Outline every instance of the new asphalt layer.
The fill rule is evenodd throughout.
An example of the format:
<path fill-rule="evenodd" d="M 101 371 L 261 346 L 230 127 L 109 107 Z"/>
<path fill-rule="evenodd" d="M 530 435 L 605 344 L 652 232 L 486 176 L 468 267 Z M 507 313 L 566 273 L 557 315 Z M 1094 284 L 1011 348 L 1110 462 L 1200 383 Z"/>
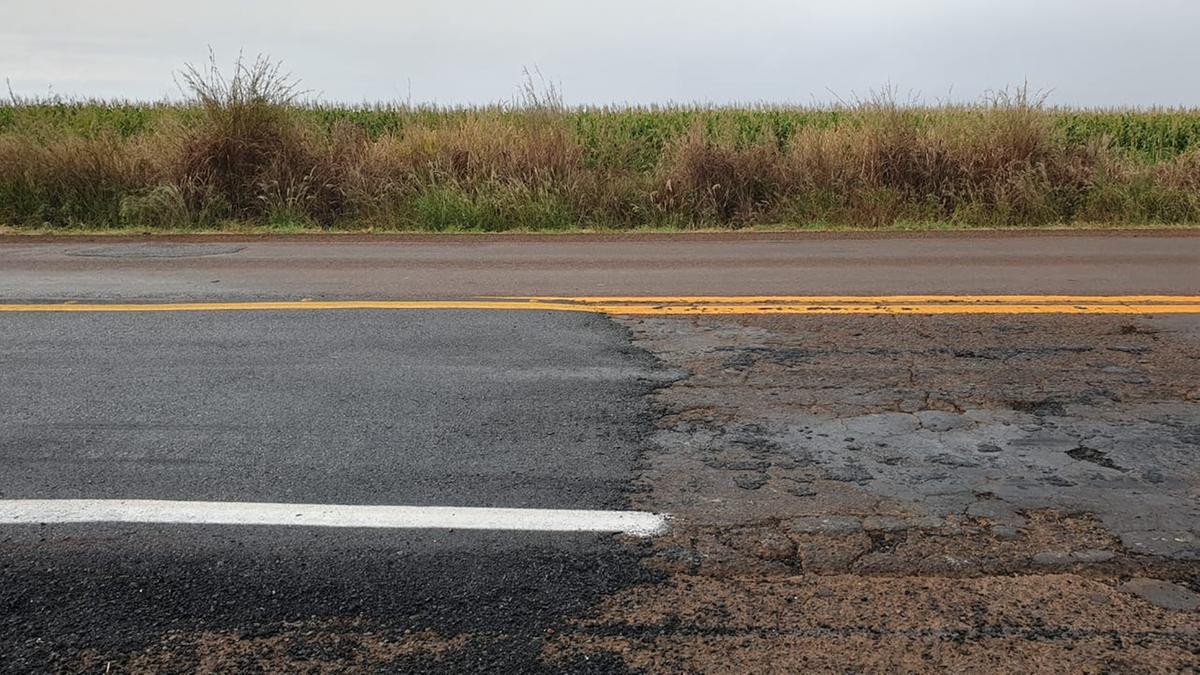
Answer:
<path fill-rule="evenodd" d="M 381 312 L 27 315 L 0 318 L 0 358 L 6 381 L 0 389 L 0 499 L 132 499 L 564 509 L 621 509 L 648 422 L 642 395 L 671 376 L 629 343 L 626 331 L 597 314 L 465 312 Z M 536 638 L 602 594 L 643 576 L 635 549 L 599 534 L 388 530 L 110 523 L 0 526 L 0 669 L 82 668 L 90 653 L 115 658 L 144 650 L 172 631 L 239 632 L 286 622 L 380 621 L 399 630 L 481 634 L 479 648 L 465 650 L 479 667 L 536 668 Z"/>
<path fill-rule="evenodd" d="M 586 314 L 466 312 L 252 313 L 171 315 L 111 314 L 6 316 L 0 326 L 7 385 L 0 391 L 0 452 L 7 470 L 0 479 L 3 498 L 102 498 L 592 509 L 620 508 L 644 415 L 639 396 L 664 376 L 649 357 L 632 349 L 623 330 L 602 317 Z"/>

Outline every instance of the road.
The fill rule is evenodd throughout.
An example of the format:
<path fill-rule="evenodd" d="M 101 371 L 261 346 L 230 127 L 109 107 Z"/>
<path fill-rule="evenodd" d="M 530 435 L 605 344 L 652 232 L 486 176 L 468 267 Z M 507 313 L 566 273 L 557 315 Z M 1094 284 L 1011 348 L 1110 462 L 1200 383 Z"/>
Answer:
<path fill-rule="evenodd" d="M 601 318 L 584 314 L 429 313 L 302 314 L 268 313 L 174 316 L 37 314 L 0 321 L 0 359 L 7 374 L 0 395 L 0 499 L 133 499 L 292 503 L 603 509 L 622 506 L 645 424 L 642 396 L 663 375 L 646 355 L 631 351 L 625 333 Z M 537 664 L 529 642 L 601 593 L 643 577 L 632 555 L 596 534 L 327 530 L 106 524 L 9 527 L 3 533 L 4 666 L 16 670 L 91 667 L 86 648 L 105 654 L 150 644 L 170 631 L 252 631 L 290 621 L 404 620 L 404 630 L 480 635 L 490 641 L 469 657 L 472 668 L 525 669 Z"/>
<path fill-rule="evenodd" d="M 368 239 L 348 237 L 313 242 L 303 238 L 266 241 L 235 237 L 206 243 L 75 241 L 0 245 L 0 299 L 70 299 L 436 298 L 455 298 L 494 295 L 782 295 L 950 293 L 1196 293 L 1197 236 L 1187 232 L 1173 235 L 979 235 L 844 237 L 763 234 L 621 237 L 555 237 L 543 239 L 514 236 L 411 237 Z"/>
<path fill-rule="evenodd" d="M 970 669 L 1005 663 L 1016 669 L 1178 670 L 1197 667 L 1200 626 L 1200 313 L 1158 312 L 882 314 L 690 314 L 484 309 L 329 309 L 103 312 L 0 312 L 0 669 L 8 671 L 394 670 L 623 672 L 627 670 Z M 315 299 L 461 300 L 486 296 L 987 294 L 1200 296 L 1200 236 L 1104 233 L 1063 236 L 832 237 L 474 238 L 325 241 L 45 241 L 0 243 L 0 304 L 215 302 Z M 513 528 L 255 521 L 265 505 L 284 505 L 302 522 L 321 507 L 470 507 Z M 58 523 L 67 500 L 143 505 L 195 502 L 196 522 L 140 522 L 134 515 Z M 671 515 L 665 532 L 588 531 L 590 518 L 613 514 Z M 568 525 L 540 532 L 536 513 L 569 513 Z M 251 523 L 219 524 L 212 514 L 230 505 Z M 18 506 L 39 509 L 28 523 L 13 515 Z"/>

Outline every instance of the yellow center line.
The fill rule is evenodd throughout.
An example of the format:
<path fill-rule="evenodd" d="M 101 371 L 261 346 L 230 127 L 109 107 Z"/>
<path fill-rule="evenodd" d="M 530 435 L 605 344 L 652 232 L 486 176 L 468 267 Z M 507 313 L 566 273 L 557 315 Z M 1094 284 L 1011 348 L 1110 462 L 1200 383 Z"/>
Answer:
<path fill-rule="evenodd" d="M 157 303 L 0 303 L 0 312 L 149 312 L 335 310 L 509 310 L 587 312 L 621 315 L 759 314 L 1183 314 L 1200 313 L 1200 296 L 1138 295 L 1119 296 L 1015 295 L 930 296 L 646 296 L 540 297 L 455 300 L 332 300 Z"/>
<path fill-rule="evenodd" d="M 608 306 L 604 305 L 586 305 L 597 311 L 612 314 L 642 315 L 723 314 L 907 314 L 922 315 L 945 314 L 1200 314 L 1200 304 L 976 304 L 863 304 L 769 305 L 765 304 L 727 305 L 713 304 L 645 306 L 633 305 Z"/>
<path fill-rule="evenodd" d="M 526 302 L 474 300 L 458 301 L 391 301 L 381 300 L 351 301 L 325 301 L 302 300 L 294 301 L 206 302 L 170 303 L 76 303 L 0 304 L 0 312 L 174 312 L 197 311 L 350 310 L 357 309 L 400 310 L 445 309 L 530 310 L 553 310 L 587 312 L 596 310 L 590 306 L 550 303 L 536 305 Z"/>
<path fill-rule="evenodd" d="M 1071 304 L 1152 303 L 1174 303 L 1195 304 L 1200 303 L 1200 295 L 1047 295 L 938 295 L 802 296 L 795 295 L 729 296 L 495 296 L 497 300 L 540 302 L 565 302 L 591 304 L 626 303 L 658 303 L 671 304 L 694 303 L 717 304 L 824 304 L 869 303 L 885 304 L 906 303 L 924 304 L 933 303 L 997 303 L 1022 304 L 1067 303 Z"/>

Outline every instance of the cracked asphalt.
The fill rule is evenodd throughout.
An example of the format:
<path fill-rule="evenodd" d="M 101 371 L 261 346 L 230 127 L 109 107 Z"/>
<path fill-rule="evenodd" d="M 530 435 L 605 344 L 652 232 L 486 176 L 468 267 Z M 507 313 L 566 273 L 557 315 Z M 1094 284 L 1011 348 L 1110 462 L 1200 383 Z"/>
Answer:
<path fill-rule="evenodd" d="M 888 670 L 1179 671 L 1200 667 L 1200 317 L 882 316 L 813 317 L 781 316 L 623 319 L 639 345 L 689 376 L 656 390 L 657 430 L 642 461 L 634 505 L 676 514 L 678 529 L 657 541 L 647 566 L 669 574 L 668 583 L 618 593 L 587 626 L 604 634 L 584 643 L 632 655 L 627 662 L 648 670 Z"/>
<path fill-rule="evenodd" d="M 1200 315 L 637 316 L 436 310 L 405 312 L 0 315 L 0 498 L 125 496 L 243 500 L 639 509 L 672 514 L 672 530 L 650 540 L 615 536 L 117 525 L 0 526 L 0 670 L 11 672 L 931 672 L 1194 672 L 1200 669 Z M 373 287 L 393 298 L 513 293 L 663 293 L 652 259 L 692 272 L 669 291 L 792 292 L 834 268 L 823 292 L 995 292 L 1196 293 L 1200 286 L 1200 237 L 1110 236 L 892 239 L 588 241 L 520 242 L 345 243 L 201 242 L 0 245 L 0 302 L 71 298 L 121 300 L 364 297 Z M 959 263 L 970 246 L 988 273 L 983 278 Z M 574 277 L 571 265 L 594 254 Z"/>
<path fill-rule="evenodd" d="M 656 393 L 669 418 L 656 437 L 672 463 L 690 454 L 706 472 L 718 471 L 765 508 L 762 517 L 808 514 L 822 485 L 892 507 L 923 522 L 984 516 L 1004 527 L 1024 525 L 1021 511 L 1044 508 L 1089 512 L 1120 538 L 1126 548 L 1181 559 L 1200 559 L 1200 506 L 1195 465 L 1200 434 L 1200 352 L 1188 321 L 1117 320 L 1107 317 L 892 317 L 814 318 L 788 317 L 691 321 L 648 319 L 628 322 L 640 342 L 692 377 Z M 725 512 L 709 514 L 697 503 L 696 518 L 726 517 Z M 695 482 L 696 471 L 676 472 Z M 848 503 L 840 515 L 857 515 Z M 694 507 L 691 501 L 669 510 Z"/>

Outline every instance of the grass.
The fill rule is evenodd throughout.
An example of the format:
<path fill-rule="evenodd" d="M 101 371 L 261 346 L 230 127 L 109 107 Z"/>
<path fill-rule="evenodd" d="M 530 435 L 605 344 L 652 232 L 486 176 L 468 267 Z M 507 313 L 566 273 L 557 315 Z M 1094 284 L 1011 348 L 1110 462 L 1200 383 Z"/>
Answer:
<path fill-rule="evenodd" d="M 295 82 L 268 60 L 238 62 L 227 79 L 214 67 L 185 69 L 181 81 L 192 97 L 183 104 L 15 99 L 0 105 L 0 224 L 19 232 L 577 231 L 731 229 L 937 229 L 1169 224 L 1182 227 L 1200 223 L 1200 110 L 1083 111 L 1048 107 L 1020 91 L 971 106 L 907 107 L 885 98 L 838 108 L 748 107 L 566 108 L 554 88 L 528 86 L 521 100 L 509 105 L 454 109 L 400 106 L 335 107 L 305 102 Z"/>
<path fill-rule="evenodd" d="M 591 235 L 605 235 L 708 234 L 731 232 L 731 228 L 723 226 L 694 227 L 685 230 L 672 226 L 645 226 L 633 228 L 588 228 L 576 227 L 553 230 L 518 228 L 501 231 L 458 227 L 440 230 L 418 229 L 383 229 L 367 227 L 340 227 L 335 229 L 301 224 L 261 224 L 228 221 L 204 227 L 163 227 L 123 226 L 96 228 L 17 227 L 0 225 L 0 237 L 27 238 L 71 236 L 76 237 L 124 239 L 159 236 L 185 237 L 202 239 L 206 237 L 323 236 L 419 235 L 428 234 L 474 236 L 536 235 L 540 237 Z M 892 234 L 938 232 L 1029 232 L 1031 228 L 1023 226 L 982 227 L 970 224 L 941 222 L 899 222 L 886 226 L 833 225 L 826 223 L 779 223 L 745 226 L 732 231 L 766 234 L 812 233 L 863 233 Z M 1176 231 L 1200 229 L 1200 223 L 1103 223 L 1080 222 L 1040 226 L 1035 230 L 1046 233 L 1082 231 Z"/>

